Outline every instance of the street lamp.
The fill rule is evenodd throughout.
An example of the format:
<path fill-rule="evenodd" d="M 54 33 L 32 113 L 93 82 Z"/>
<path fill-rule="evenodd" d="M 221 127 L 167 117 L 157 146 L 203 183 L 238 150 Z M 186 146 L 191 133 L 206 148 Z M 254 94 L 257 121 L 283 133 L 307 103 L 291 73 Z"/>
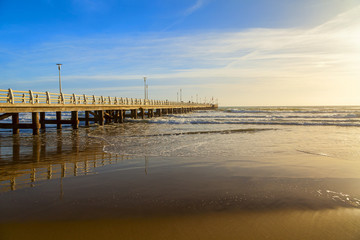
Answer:
<path fill-rule="evenodd" d="M 144 77 L 144 99 L 147 99 L 147 88 L 146 81 L 146 77 Z"/>
<path fill-rule="evenodd" d="M 59 83 L 60 95 L 62 93 L 61 86 L 61 76 L 60 72 L 62 64 L 58 63 L 59 64 L 55 64 L 58 66 L 59 74 Z"/>

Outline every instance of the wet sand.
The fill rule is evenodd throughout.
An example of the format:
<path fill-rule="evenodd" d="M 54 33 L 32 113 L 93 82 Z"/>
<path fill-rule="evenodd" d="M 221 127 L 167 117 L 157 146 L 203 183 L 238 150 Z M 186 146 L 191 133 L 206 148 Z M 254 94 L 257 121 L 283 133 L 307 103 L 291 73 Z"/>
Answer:
<path fill-rule="evenodd" d="M 0 231 L 4 240 L 17 239 L 112 239 L 279 239 L 351 239 L 355 240 L 360 238 L 360 210 L 346 209 L 333 209 L 335 210 L 305 211 L 289 210 L 285 211 L 225 212 L 169 216 L 107 219 L 34 222 L 8 223 L 0 225 Z"/>
<path fill-rule="evenodd" d="M 189 239 L 360 239 L 360 233 L 360 186 L 360 180 L 356 178 L 314 178 L 288 177 L 256 176 L 248 169 L 235 171 L 214 163 L 211 159 L 193 159 L 177 157 L 138 157 L 122 156 L 105 153 L 101 140 L 85 138 L 85 129 L 77 132 L 48 133 L 40 137 L 27 136 L 19 138 L 3 137 L 1 143 L 0 239 Z"/>

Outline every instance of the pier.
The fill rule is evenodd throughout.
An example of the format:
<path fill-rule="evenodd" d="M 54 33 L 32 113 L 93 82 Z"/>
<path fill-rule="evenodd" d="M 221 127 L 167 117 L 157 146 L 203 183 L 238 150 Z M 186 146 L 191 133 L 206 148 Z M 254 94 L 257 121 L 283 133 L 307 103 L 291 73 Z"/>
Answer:
<path fill-rule="evenodd" d="M 38 135 L 40 129 L 45 131 L 48 124 L 56 125 L 57 129 L 61 129 L 63 124 L 70 124 L 73 129 L 78 129 L 80 121 L 84 122 L 85 126 L 89 126 L 91 122 L 101 125 L 109 123 L 123 123 L 126 118 L 141 119 L 157 117 L 168 114 L 181 114 L 190 112 L 196 110 L 208 110 L 217 108 L 216 104 L 208 103 L 178 102 L 131 98 L 95 96 L 96 95 L 85 95 L 43 92 L 25 91 L 16 91 L 11 89 L 5 90 L 0 89 L 0 121 L 11 117 L 12 122 L 0 123 L 0 129 L 12 129 L 13 134 L 19 134 L 19 129 L 32 129 L 34 135 Z M 31 113 L 31 122 L 20 122 L 19 113 Z M 46 119 L 46 112 L 51 112 L 56 113 L 56 119 Z M 62 112 L 71 112 L 71 119 L 62 119 Z M 84 117 L 79 117 L 79 112 L 83 112 Z"/>

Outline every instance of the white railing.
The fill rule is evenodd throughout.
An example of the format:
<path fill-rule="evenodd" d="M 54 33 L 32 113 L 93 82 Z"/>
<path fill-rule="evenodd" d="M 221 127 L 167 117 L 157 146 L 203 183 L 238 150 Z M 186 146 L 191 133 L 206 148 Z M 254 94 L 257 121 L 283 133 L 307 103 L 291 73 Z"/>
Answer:
<path fill-rule="evenodd" d="M 79 104 L 80 105 L 186 105 L 190 106 L 197 105 L 201 105 L 205 106 L 210 104 L 201 103 L 187 102 L 174 102 L 159 100 L 140 99 L 134 98 L 113 97 L 107 96 L 109 97 L 82 94 L 82 95 L 58 93 L 40 92 L 35 92 L 31 90 L 27 91 L 18 91 L 10 89 L 6 90 L 0 89 L 0 103 L 17 104 L 55 104 L 68 105 L 70 104 L 75 105 Z"/>

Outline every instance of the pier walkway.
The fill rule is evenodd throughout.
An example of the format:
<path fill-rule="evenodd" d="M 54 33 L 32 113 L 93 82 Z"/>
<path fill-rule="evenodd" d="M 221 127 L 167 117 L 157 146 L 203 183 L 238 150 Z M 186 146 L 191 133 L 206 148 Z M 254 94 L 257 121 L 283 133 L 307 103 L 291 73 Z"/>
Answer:
<path fill-rule="evenodd" d="M 156 100 L 128 98 L 109 97 L 81 94 L 83 95 L 57 93 L 26 91 L 16 91 L 11 89 L 5 90 L 0 90 L 0 120 L 12 117 L 11 123 L 5 122 L 0 122 L 0 129 L 4 128 L 13 130 L 13 134 L 18 134 L 20 129 L 32 129 L 34 135 L 39 134 L 39 129 L 45 130 L 47 124 L 56 124 L 58 129 L 62 129 L 62 124 L 71 124 L 73 129 L 78 129 L 80 121 L 84 121 L 85 126 L 89 126 L 91 122 L 101 125 L 112 122 L 119 123 L 123 123 L 125 118 L 141 119 L 170 114 L 187 113 L 196 110 L 205 110 L 216 109 L 218 105 L 206 103 L 180 102 L 175 102 Z M 32 113 L 32 119 L 31 123 L 20 123 L 19 118 L 19 113 Z M 56 119 L 46 119 L 46 112 L 56 112 Z M 71 119 L 62 119 L 62 112 L 71 112 Z M 79 112 L 84 112 L 84 117 L 79 117 Z"/>

